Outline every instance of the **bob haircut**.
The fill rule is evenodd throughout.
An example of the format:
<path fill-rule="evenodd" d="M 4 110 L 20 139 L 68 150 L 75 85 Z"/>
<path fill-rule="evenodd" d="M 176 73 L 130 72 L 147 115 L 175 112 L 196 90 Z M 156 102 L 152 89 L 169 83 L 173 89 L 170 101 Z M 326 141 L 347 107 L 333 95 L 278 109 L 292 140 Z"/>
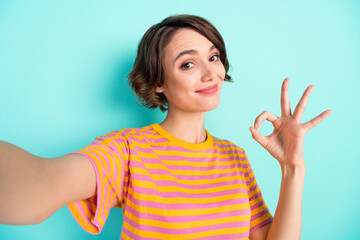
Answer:
<path fill-rule="evenodd" d="M 225 69 L 225 77 L 224 81 L 233 82 L 230 76 L 227 74 L 229 69 L 229 63 L 227 57 L 224 40 L 215 27 L 207 20 L 201 17 L 193 15 L 173 15 L 166 18 L 162 21 L 154 25 L 148 29 L 142 38 L 138 46 L 137 55 L 132 70 L 127 76 L 128 82 L 141 104 L 151 109 L 156 109 L 158 106 L 162 112 L 168 111 L 168 104 L 166 96 L 162 93 L 156 93 L 156 87 L 164 85 L 164 72 L 163 61 L 165 54 L 164 50 L 172 38 L 175 32 L 181 28 L 190 28 L 196 31 L 205 37 L 214 44 L 216 48 L 220 51 L 220 59 Z"/>

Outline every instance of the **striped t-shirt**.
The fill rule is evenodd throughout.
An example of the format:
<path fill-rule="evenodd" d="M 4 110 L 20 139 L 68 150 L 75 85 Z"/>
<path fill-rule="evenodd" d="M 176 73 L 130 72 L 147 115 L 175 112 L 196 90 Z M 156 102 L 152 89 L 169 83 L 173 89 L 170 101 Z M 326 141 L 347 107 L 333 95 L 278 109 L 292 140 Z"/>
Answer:
<path fill-rule="evenodd" d="M 221 139 L 213 136 L 206 130 L 207 138 L 203 143 L 190 143 L 177 138 L 164 130 L 158 123 L 140 128 L 127 128 L 120 131 L 113 131 L 103 136 L 98 137 L 88 146 L 71 154 L 79 154 L 87 157 L 95 169 L 97 186 L 96 193 L 93 197 L 71 203 L 67 205 L 76 220 L 84 230 L 92 234 L 99 234 L 105 223 L 111 207 L 123 208 L 123 220 L 122 231 L 120 239 L 208 239 L 215 240 L 222 239 L 248 239 L 250 232 L 271 222 L 273 218 L 262 196 L 244 150 L 228 140 Z"/>

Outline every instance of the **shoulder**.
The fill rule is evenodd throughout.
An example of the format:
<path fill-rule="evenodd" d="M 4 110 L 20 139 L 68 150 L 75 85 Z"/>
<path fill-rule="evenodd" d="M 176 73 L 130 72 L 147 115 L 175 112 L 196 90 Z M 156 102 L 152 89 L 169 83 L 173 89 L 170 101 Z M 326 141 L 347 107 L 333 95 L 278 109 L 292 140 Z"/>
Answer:
<path fill-rule="evenodd" d="M 248 161 L 244 148 L 240 147 L 235 143 L 232 141 L 225 139 L 214 137 L 214 145 L 218 145 L 217 148 L 224 154 L 228 156 L 231 161 L 235 161 L 240 172 L 241 171 L 245 171 L 243 170 L 247 168 Z"/>
<path fill-rule="evenodd" d="M 227 148 L 230 150 L 237 152 L 240 154 L 245 154 L 245 150 L 233 142 L 229 140 L 225 139 L 223 139 L 216 137 L 213 136 L 213 140 L 215 145 L 222 148 L 226 147 Z"/>
<path fill-rule="evenodd" d="M 136 140 L 136 141 L 142 138 L 147 135 L 151 134 L 148 127 L 143 127 L 141 128 L 125 128 L 121 130 L 116 130 L 109 132 L 106 134 L 96 137 L 97 142 L 98 141 L 114 141 L 119 143 L 120 142 L 125 142 L 129 143 L 132 141 Z"/>

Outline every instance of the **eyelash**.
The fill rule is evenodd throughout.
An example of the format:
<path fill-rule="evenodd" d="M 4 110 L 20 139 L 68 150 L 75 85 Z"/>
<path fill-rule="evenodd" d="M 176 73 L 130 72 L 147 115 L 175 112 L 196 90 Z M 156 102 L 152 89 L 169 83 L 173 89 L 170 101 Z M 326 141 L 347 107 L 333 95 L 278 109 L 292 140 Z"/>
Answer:
<path fill-rule="evenodd" d="M 187 70 L 191 68 L 185 68 L 186 65 L 190 63 L 193 63 L 191 62 L 184 62 L 186 63 L 182 64 L 180 68 L 184 70 Z M 215 54 L 211 57 L 212 59 L 215 55 L 218 59 L 216 60 L 214 61 L 219 61 L 220 59 L 220 58 L 219 54 Z"/>

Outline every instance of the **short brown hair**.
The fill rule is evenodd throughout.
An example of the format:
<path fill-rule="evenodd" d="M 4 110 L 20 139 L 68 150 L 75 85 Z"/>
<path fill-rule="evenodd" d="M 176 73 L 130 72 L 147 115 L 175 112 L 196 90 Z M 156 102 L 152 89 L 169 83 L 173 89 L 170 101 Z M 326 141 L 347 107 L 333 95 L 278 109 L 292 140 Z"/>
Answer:
<path fill-rule="evenodd" d="M 233 82 L 230 76 L 227 74 L 229 69 L 229 63 L 227 58 L 224 40 L 215 27 L 207 20 L 201 17 L 193 15 L 173 15 L 154 25 L 148 29 L 142 38 L 139 44 L 134 65 L 131 71 L 127 76 L 129 84 L 135 93 L 141 104 L 151 109 L 156 109 L 158 106 L 162 112 L 169 110 L 168 109 L 168 103 L 166 97 L 163 93 L 156 93 L 156 87 L 164 85 L 164 73 L 163 60 L 165 55 L 164 50 L 167 45 L 170 41 L 175 32 L 181 28 L 190 28 L 198 32 L 212 42 L 220 52 L 220 59 L 224 66 L 225 70 L 225 77 L 224 81 Z"/>

